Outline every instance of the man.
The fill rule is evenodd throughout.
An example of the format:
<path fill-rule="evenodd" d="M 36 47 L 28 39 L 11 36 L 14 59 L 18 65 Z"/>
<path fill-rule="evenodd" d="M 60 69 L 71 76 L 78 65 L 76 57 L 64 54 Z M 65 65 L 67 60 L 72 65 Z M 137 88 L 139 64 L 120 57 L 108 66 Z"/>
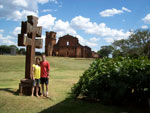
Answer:
<path fill-rule="evenodd" d="M 41 83 L 42 91 L 42 95 L 47 97 L 48 97 L 48 89 L 49 77 L 50 65 L 48 61 L 47 62 L 45 54 L 43 54 L 41 55 L 42 59 L 42 60 L 40 64 L 41 68 Z M 46 95 L 45 96 L 44 90 L 44 83 L 46 87 Z"/>

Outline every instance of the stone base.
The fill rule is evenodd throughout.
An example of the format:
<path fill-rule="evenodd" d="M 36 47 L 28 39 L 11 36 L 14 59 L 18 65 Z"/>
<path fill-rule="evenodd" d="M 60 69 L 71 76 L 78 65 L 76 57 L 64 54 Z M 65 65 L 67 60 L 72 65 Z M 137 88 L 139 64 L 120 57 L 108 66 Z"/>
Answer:
<path fill-rule="evenodd" d="M 21 81 L 20 79 L 19 88 L 19 95 L 31 95 L 32 89 L 32 80 L 30 79 L 22 79 Z"/>
<path fill-rule="evenodd" d="M 32 93 L 32 80 L 30 79 L 22 79 L 21 81 L 20 79 L 19 88 L 19 95 L 31 95 Z M 38 94 L 41 95 L 40 91 L 40 87 L 39 86 L 39 90 Z M 34 94 L 35 96 L 36 93 L 36 89 L 35 87 Z"/>

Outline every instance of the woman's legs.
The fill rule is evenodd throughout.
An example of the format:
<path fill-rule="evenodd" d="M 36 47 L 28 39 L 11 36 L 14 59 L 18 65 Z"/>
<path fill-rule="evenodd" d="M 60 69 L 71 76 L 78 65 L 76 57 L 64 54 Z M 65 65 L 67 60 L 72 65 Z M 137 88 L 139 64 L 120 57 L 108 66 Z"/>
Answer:
<path fill-rule="evenodd" d="M 38 93 L 39 91 L 39 87 L 40 86 L 36 85 L 36 96 L 39 97 Z"/>
<path fill-rule="evenodd" d="M 34 86 L 32 86 L 32 96 L 31 94 L 32 98 L 34 94 Z"/>

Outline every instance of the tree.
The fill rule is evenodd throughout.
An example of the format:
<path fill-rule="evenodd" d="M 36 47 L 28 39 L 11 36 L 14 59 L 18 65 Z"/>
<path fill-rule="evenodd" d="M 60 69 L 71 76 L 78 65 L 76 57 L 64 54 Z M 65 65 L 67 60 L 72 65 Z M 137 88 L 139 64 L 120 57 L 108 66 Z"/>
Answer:
<path fill-rule="evenodd" d="M 138 55 L 141 56 L 146 56 L 150 57 L 148 54 L 149 54 L 150 50 L 147 48 L 149 48 L 150 40 L 150 30 L 138 30 L 136 31 L 132 34 L 131 35 L 129 38 L 129 44 L 130 48 L 135 50 L 135 48 L 137 52 L 138 50 Z"/>
<path fill-rule="evenodd" d="M 20 51 L 19 49 L 18 54 L 24 54 L 25 56 L 26 53 L 25 48 L 20 48 Z"/>
<path fill-rule="evenodd" d="M 124 56 L 135 57 L 146 56 L 150 57 L 150 30 L 136 30 L 135 32 L 130 35 L 128 39 L 125 39 L 114 41 L 112 45 L 114 49 L 113 54 L 114 57 L 119 56 Z"/>
<path fill-rule="evenodd" d="M 101 46 L 101 48 L 98 52 L 99 56 L 102 57 L 109 57 L 109 56 L 112 52 L 113 51 L 113 47 L 110 45 L 108 46 Z"/>
<path fill-rule="evenodd" d="M 115 41 L 114 41 L 112 45 L 114 47 L 113 56 L 125 56 L 127 53 L 129 49 L 128 42 L 127 40 L 123 39 Z"/>
<path fill-rule="evenodd" d="M 5 45 L 1 45 L 0 48 L 0 54 L 10 54 L 10 50 L 11 51 L 9 46 Z"/>
<path fill-rule="evenodd" d="M 122 52 L 119 51 L 121 50 L 114 50 L 112 54 L 112 57 L 115 58 L 119 56 L 124 56 Z"/>

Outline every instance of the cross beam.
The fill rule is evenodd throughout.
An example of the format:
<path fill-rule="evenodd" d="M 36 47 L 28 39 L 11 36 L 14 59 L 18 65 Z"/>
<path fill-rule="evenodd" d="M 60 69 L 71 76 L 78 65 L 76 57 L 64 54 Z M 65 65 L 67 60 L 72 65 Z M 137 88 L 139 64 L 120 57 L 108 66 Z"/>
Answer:
<path fill-rule="evenodd" d="M 26 46 L 30 45 L 31 47 L 32 43 L 31 44 L 32 40 L 31 38 L 27 38 L 29 37 L 22 34 L 18 34 L 18 46 Z M 35 39 L 35 48 L 40 48 L 38 49 L 42 48 L 43 44 L 43 41 L 40 37 L 39 39 Z"/>

